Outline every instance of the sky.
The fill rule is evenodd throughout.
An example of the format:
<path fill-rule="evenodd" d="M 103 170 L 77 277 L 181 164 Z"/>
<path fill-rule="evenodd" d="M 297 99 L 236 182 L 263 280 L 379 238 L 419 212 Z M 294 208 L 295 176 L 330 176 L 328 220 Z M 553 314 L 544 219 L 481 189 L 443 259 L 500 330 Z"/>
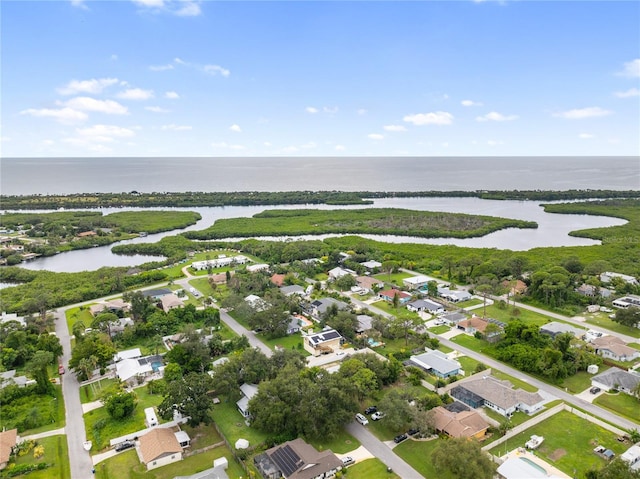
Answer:
<path fill-rule="evenodd" d="M 640 1 L 322 1 L 80 0 L 6 1 L 0 2 L 1 77 L 0 144 L 2 157 L 349 156 L 577 156 L 640 155 Z"/>

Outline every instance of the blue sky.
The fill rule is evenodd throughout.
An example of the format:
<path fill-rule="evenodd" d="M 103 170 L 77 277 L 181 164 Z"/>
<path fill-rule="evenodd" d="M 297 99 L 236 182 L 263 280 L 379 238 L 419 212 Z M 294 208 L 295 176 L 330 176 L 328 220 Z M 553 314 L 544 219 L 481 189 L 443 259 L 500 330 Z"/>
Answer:
<path fill-rule="evenodd" d="M 453 1 L 365 2 L 140 0 L 100 1 L 3 1 L 1 7 L 2 76 L 1 134 L 2 157 L 74 156 L 440 156 L 579 155 L 640 155 L 640 3 L 631 1 Z"/>

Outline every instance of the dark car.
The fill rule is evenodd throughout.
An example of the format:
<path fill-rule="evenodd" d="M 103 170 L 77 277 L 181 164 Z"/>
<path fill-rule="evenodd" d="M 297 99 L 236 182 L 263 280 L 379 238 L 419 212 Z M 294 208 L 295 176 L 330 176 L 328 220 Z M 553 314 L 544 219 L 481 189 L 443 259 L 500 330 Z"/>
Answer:
<path fill-rule="evenodd" d="M 403 434 L 399 435 L 394 438 L 394 442 L 396 443 L 400 443 L 408 438 L 407 434 Z"/>
<path fill-rule="evenodd" d="M 370 406 L 365 409 L 364 413 L 368 415 L 373 413 L 377 412 L 377 407 L 375 406 Z"/>
<path fill-rule="evenodd" d="M 407 434 L 410 436 L 413 436 L 419 433 L 419 429 L 415 428 L 413 428 L 408 431 L 407 430 Z"/>
<path fill-rule="evenodd" d="M 596 394 L 600 392 L 602 390 L 598 387 L 593 387 L 590 389 L 590 393 L 592 394 Z"/>
<path fill-rule="evenodd" d="M 120 443 L 115 446 L 115 451 L 119 452 L 133 447 L 136 445 L 133 441 L 125 441 L 121 443 Z"/>

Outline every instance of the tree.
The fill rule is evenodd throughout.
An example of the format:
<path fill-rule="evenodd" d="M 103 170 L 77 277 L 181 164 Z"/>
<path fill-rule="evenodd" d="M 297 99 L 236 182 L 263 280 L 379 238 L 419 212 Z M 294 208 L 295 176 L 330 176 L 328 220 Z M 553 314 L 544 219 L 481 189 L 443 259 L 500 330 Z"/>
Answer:
<path fill-rule="evenodd" d="M 107 333 L 110 337 L 112 336 L 111 331 L 111 326 L 119 321 L 118 316 L 114 313 L 106 311 L 98 314 L 95 318 L 91 324 L 92 328 L 98 329 L 102 331 Z"/>
<path fill-rule="evenodd" d="M 168 383 L 166 394 L 158 409 L 161 416 L 166 419 L 172 419 L 174 409 L 176 409 L 185 417 L 190 417 L 189 422 L 190 426 L 196 426 L 203 422 L 207 424 L 211 422 L 210 409 L 213 403 L 207 394 L 212 388 L 212 380 L 208 373 L 190 373 L 181 378 Z"/>
<path fill-rule="evenodd" d="M 391 279 L 391 274 L 396 271 L 399 267 L 399 263 L 396 261 L 390 260 L 388 260 L 383 262 L 381 266 L 381 270 L 387 273 L 389 282 Z"/>
<path fill-rule="evenodd" d="M 405 345 L 408 345 L 408 339 L 410 332 L 423 324 L 423 320 L 419 317 L 411 314 L 399 314 L 398 317 L 392 320 L 391 329 L 395 334 L 404 336 L 405 340 Z"/>
<path fill-rule="evenodd" d="M 137 405 L 137 398 L 135 392 L 129 392 L 122 391 L 108 395 L 104 400 L 104 406 L 109 415 L 114 419 L 123 419 L 132 415 Z"/>
<path fill-rule="evenodd" d="M 640 321 L 640 308 L 632 306 L 626 309 L 619 309 L 615 314 L 613 320 L 621 324 L 631 327 L 635 327 Z"/>
<path fill-rule="evenodd" d="M 454 438 L 443 441 L 440 445 L 431 455 L 432 462 L 438 472 L 448 471 L 451 475 L 457 479 L 493 479 L 497 465 L 481 449 L 478 443 L 465 437 L 460 438 Z"/>
<path fill-rule="evenodd" d="M 432 280 L 427 283 L 427 292 L 429 296 L 434 297 L 434 298 L 438 296 L 438 286 L 436 281 Z"/>
<path fill-rule="evenodd" d="M 608 463 L 600 470 L 590 470 L 586 472 L 585 477 L 587 479 L 640 479 L 640 470 L 631 470 L 628 464 L 618 457 Z"/>
<path fill-rule="evenodd" d="M 384 419 L 386 426 L 395 431 L 399 431 L 407 427 L 413 417 L 413 412 L 407 398 L 400 392 L 396 389 L 391 389 L 378 404 L 378 409 L 386 414 L 385 415 Z"/>
<path fill-rule="evenodd" d="M 46 351 L 36 351 L 27 366 L 27 370 L 31 373 L 36 381 L 37 385 L 36 389 L 39 394 L 45 394 L 49 393 L 53 390 L 53 386 L 49 380 L 48 371 L 48 366 L 53 363 L 54 357 L 53 353 Z"/>

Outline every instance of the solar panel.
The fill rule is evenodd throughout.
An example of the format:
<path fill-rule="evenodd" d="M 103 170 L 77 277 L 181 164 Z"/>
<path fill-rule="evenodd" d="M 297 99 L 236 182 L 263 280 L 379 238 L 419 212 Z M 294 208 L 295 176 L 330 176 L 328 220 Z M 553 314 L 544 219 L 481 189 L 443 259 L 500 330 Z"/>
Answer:
<path fill-rule="evenodd" d="M 337 338 L 340 336 L 338 332 L 336 331 L 329 331 L 323 335 L 324 340 L 328 340 Z"/>
<path fill-rule="evenodd" d="M 302 466 L 303 462 L 297 454 L 289 445 L 285 445 L 272 453 L 271 456 L 285 477 L 292 474 Z"/>

